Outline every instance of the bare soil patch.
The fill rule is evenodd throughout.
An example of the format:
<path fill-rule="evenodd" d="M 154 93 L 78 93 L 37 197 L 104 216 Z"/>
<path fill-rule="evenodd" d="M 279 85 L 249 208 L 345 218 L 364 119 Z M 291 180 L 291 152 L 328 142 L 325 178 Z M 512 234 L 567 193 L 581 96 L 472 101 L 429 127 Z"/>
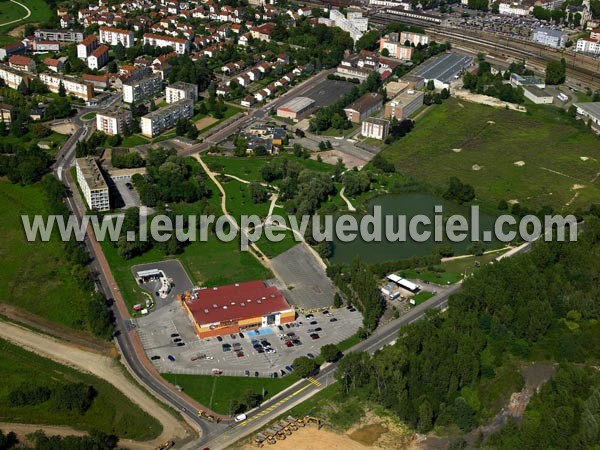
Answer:
<path fill-rule="evenodd" d="M 218 119 L 211 117 L 205 117 L 195 122 L 197 123 L 195 123 L 197 130 L 201 130 L 213 124 L 218 121 Z"/>

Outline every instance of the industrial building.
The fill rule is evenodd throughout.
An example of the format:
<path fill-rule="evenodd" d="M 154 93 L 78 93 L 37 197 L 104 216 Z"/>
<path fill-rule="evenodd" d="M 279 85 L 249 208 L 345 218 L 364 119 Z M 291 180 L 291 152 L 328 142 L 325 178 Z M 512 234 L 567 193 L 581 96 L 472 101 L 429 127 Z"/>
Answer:
<path fill-rule="evenodd" d="M 380 140 L 384 140 L 386 138 L 389 131 L 389 121 L 381 119 L 373 118 L 367 118 L 362 122 L 361 127 L 361 134 L 365 137 L 372 138 Z"/>
<path fill-rule="evenodd" d="M 96 116 L 96 129 L 108 135 L 114 135 L 123 134 L 124 124 L 131 125 L 132 119 L 132 114 L 130 110 L 122 109 L 114 109 L 116 110 L 98 112 Z"/>
<path fill-rule="evenodd" d="M 157 73 L 138 79 L 128 80 L 124 82 L 122 86 L 123 96 L 123 101 L 126 103 L 134 103 L 154 96 L 162 91 L 162 79 L 161 74 Z"/>
<path fill-rule="evenodd" d="M 179 119 L 190 119 L 194 114 L 194 101 L 187 99 L 183 99 L 145 115 L 141 119 L 141 134 L 148 137 L 153 138 L 166 130 L 174 127 Z"/>
<path fill-rule="evenodd" d="M 110 209 L 109 192 L 108 186 L 104 177 L 96 161 L 93 157 L 76 158 L 76 166 L 77 180 L 86 200 L 87 204 L 90 209 L 101 211 L 105 211 Z"/>
<path fill-rule="evenodd" d="M 280 117 L 296 120 L 301 116 L 305 114 L 312 109 L 315 102 L 311 99 L 307 97 L 297 97 L 289 101 L 284 104 L 277 109 L 277 115 Z"/>
<path fill-rule="evenodd" d="M 191 321 L 199 338 L 207 338 L 244 331 L 254 330 L 265 327 L 293 322 L 295 318 L 295 312 L 280 291 L 275 286 L 269 286 L 261 281 L 250 281 L 242 283 L 210 288 L 195 289 L 177 297 Z"/>
<path fill-rule="evenodd" d="M 180 81 L 175 83 L 171 84 L 166 87 L 165 94 L 166 102 L 170 104 L 185 99 L 189 99 L 195 102 L 198 100 L 198 85 Z"/>
<path fill-rule="evenodd" d="M 577 109 L 577 115 L 587 122 L 590 121 L 595 128 L 600 128 L 600 102 L 582 102 L 580 103 L 574 103 L 574 105 Z"/>
<path fill-rule="evenodd" d="M 359 123 L 382 106 L 383 100 L 383 96 L 377 93 L 367 93 L 351 104 L 344 109 L 347 119 L 354 123 Z"/>
<path fill-rule="evenodd" d="M 455 79 L 458 79 L 461 74 L 473 63 L 473 58 L 469 56 L 464 56 L 452 53 L 448 53 L 430 59 L 421 65 L 412 75 L 423 78 L 426 83 L 433 79 L 436 89 L 449 88 L 450 82 Z"/>
<path fill-rule="evenodd" d="M 404 120 L 419 109 L 424 104 L 424 96 L 423 92 L 411 90 L 407 90 L 402 92 L 391 101 L 386 104 L 385 108 L 384 117 L 389 119 L 389 118 L 393 117 L 399 120 Z"/>

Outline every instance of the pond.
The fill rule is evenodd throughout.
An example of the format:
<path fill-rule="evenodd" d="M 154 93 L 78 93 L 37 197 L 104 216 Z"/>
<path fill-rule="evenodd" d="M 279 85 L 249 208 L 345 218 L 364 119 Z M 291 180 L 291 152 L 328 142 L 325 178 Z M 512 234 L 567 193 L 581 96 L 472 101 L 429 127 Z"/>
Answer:
<path fill-rule="evenodd" d="M 398 230 L 398 223 L 397 216 L 402 215 L 406 216 L 407 237 L 405 242 L 389 242 L 386 238 L 386 226 L 382 232 L 382 242 L 367 242 L 359 237 L 350 242 L 343 242 L 336 236 L 334 240 L 334 254 L 329 260 L 333 263 L 343 263 L 351 261 L 356 255 L 366 262 L 379 262 L 409 258 L 415 256 L 425 256 L 430 255 L 439 247 L 452 247 L 455 256 L 468 253 L 468 248 L 473 244 L 470 238 L 471 230 L 471 208 L 427 194 L 416 193 L 395 195 L 389 194 L 374 198 L 368 205 L 369 214 L 373 214 L 375 207 L 380 206 L 382 218 L 390 215 L 396 218 L 393 222 L 393 229 Z M 444 225 L 449 216 L 456 214 L 465 217 L 469 225 L 468 238 L 461 242 L 451 242 L 444 231 L 442 241 L 437 243 L 434 239 L 434 220 L 436 206 L 442 206 L 442 211 L 437 215 L 443 217 Z M 431 231 L 431 238 L 422 243 L 412 240 L 408 234 L 408 225 L 413 217 L 418 215 L 425 215 L 430 219 L 432 225 L 418 227 L 419 232 L 426 231 Z M 493 231 L 496 217 L 479 211 L 479 221 L 480 237 L 486 229 Z M 485 242 L 485 249 L 500 248 L 503 244 L 495 238 L 489 242 Z M 358 221 L 363 216 L 354 214 Z"/>

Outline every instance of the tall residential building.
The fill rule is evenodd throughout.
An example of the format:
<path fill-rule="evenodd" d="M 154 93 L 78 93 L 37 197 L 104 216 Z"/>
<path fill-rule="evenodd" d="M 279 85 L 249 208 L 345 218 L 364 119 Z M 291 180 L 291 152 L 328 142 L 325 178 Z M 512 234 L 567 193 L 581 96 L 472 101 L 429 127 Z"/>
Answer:
<path fill-rule="evenodd" d="M 82 158 L 76 158 L 76 166 L 77 180 L 89 208 L 94 210 L 105 211 L 110 209 L 109 190 L 105 179 L 96 161 L 93 157 L 86 157 Z"/>
<path fill-rule="evenodd" d="M 155 47 L 172 47 L 175 53 L 180 54 L 185 54 L 189 52 L 189 42 L 187 39 L 149 33 L 143 34 L 143 44 L 146 45 L 146 44 Z"/>
<path fill-rule="evenodd" d="M 427 35 L 419 33 L 403 31 L 400 35 L 400 42 L 404 43 L 407 41 L 415 46 L 419 44 L 424 45 L 429 45 L 429 38 Z"/>
<path fill-rule="evenodd" d="M 100 43 L 110 45 L 116 45 L 120 43 L 126 48 L 134 47 L 134 31 L 128 30 L 104 26 L 99 27 L 99 33 Z"/>
<path fill-rule="evenodd" d="M 58 93 L 60 88 L 61 82 L 64 87 L 67 95 L 72 95 L 76 97 L 81 98 L 86 101 L 89 101 L 94 95 L 94 89 L 93 85 L 75 77 L 70 77 L 53 73 L 41 73 L 39 76 L 40 80 L 46 85 L 51 92 Z"/>
<path fill-rule="evenodd" d="M 45 30 L 39 29 L 34 31 L 34 37 L 41 40 L 46 41 L 73 42 L 82 42 L 84 39 L 84 32 L 79 30 Z"/>
<path fill-rule="evenodd" d="M 141 118 L 141 134 L 148 137 L 154 137 L 166 130 L 175 126 L 178 120 L 184 118 L 188 119 L 192 117 L 194 113 L 194 102 L 189 99 L 184 99 L 154 111 Z"/>
<path fill-rule="evenodd" d="M 116 110 L 108 111 L 98 112 L 96 116 L 96 126 L 98 131 L 101 131 L 108 135 L 115 135 L 123 133 L 124 124 L 131 125 L 132 118 L 132 114 L 130 110 L 122 109 L 114 109 Z"/>
<path fill-rule="evenodd" d="M 77 46 L 77 57 L 83 60 L 87 60 L 93 51 L 97 49 L 99 45 L 97 35 L 91 35 L 87 37 L 81 42 Z"/>
<path fill-rule="evenodd" d="M 180 81 L 169 85 L 166 88 L 165 95 L 167 104 L 174 103 L 180 100 L 185 99 L 190 99 L 195 103 L 198 99 L 198 85 L 184 82 Z"/>
<path fill-rule="evenodd" d="M 576 51 L 579 52 L 594 54 L 600 54 L 600 39 L 594 39 L 590 38 L 582 38 L 577 41 L 576 47 Z"/>
<path fill-rule="evenodd" d="M 128 80 L 123 83 L 123 101 L 126 103 L 134 103 L 153 96 L 161 92 L 162 90 L 162 76 L 158 73 L 156 74 L 152 74 L 140 79 Z"/>
<path fill-rule="evenodd" d="M 329 18 L 333 23 L 336 26 L 349 33 L 355 43 L 367 30 L 368 26 L 368 18 L 362 17 L 362 13 L 358 12 L 348 12 L 348 17 L 345 17 L 339 10 L 331 9 Z"/>
<path fill-rule="evenodd" d="M 87 64 L 89 68 L 93 70 L 102 68 L 108 63 L 109 57 L 109 49 L 106 45 L 102 45 L 94 50 L 89 56 L 87 60 Z"/>
<path fill-rule="evenodd" d="M 388 50 L 390 56 L 397 59 L 410 60 L 412 56 L 413 48 L 409 46 L 405 46 L 403 41 L 398 33 L 390 33 L 389 35 L 383 36 L 380 40 L 380 46 L 379 50 L 380 52 L 384 49 Z"/>

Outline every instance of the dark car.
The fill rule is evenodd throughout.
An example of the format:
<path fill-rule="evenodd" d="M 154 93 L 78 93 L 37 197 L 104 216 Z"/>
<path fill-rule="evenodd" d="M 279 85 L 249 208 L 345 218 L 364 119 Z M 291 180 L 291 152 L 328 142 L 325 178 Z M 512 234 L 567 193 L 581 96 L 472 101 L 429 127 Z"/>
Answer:
<path fill-rule="evenodd" d="M 314 340 L 318 339 L 320 338 L 319 334 L 315 333 L 311 334 L 310 337 Z"/>
<path fill-rule="evenodd" d="M 287 333 L 288 338 L 289 337 L 292 337 L 296 335 L 295 332 L 291 332 Z"/>
<path fill-rule="evenodd" d="M 231 351 L 231 345 L 229 344 L 223 344 L 222 347 L 223 352 Z"/>
<path fill-rule="evenodd" d="M 318 322 L 316 321 L 312 321 L 308 324 L 313 325 L 317 325 Z"/>
<path fill-rule="evenodd" d="M 240 331 L 239 336 L 240 338 L 244 338 L 244 334 L 241 332 Z"/>
<path fill-rule="evenodd" d="M 277 372 L 273 372 L 273 378 L 278 378 L 278 373 Z"/>
<path fill-rule="evenodd" d="M 290 324 L 287 324 L 286 322 L 285 326 L 288 330 L 290 328 Z"/>
<path fill-rule="evenodd" d="M 151 360 L 157 360 L 161 359 L 161 357 L 157 355 L 155 355 L 151 357 Z"/>
<path fill-rule="evenodd" d="M 280 325 L 278 325 L 278 329 L 281 331 L 284 331 L 284 327 Z"/>
<path fill-rule="evenodd" d="M 321 312 L 325 315 L 329 314 L 329 311 L 327 310 L 325 310 Z"/>
<path fill-rule="evenodd" d="M 258 344 L 254 344 L 253 347 L 254 349 L 258 351 L 258 350 L 263 348 L 262 347 L 261 345 L 257 343 Z"/>
<path fill-rule="evenodd" d="M 256 349 L 257 353 L 262 354 L 260 353 L 264 353 L 264 351 L 262 347 L 260 348 L 258 348 Z"/>
<path fill-rule="evenodd" d="M 269 341 L 265 340 L 263 340 L 260 342 L 263 347 L 268 346 L 270 346 L 271 345 Z"/>
<path fill-rule="evenodd" d="M 316 358 L 315 357 L 315 355 L 311 353 L 307 353 L 307 354 L 306 356 L 312 359 Z"/>
<path fill-rule="evenodd" d="M 291 342 L 293 342 L 293 344 L 297 346 L 302 345 L 302 342 L 300 341 L 301 340 L 295 339 Z"/>
<path fill-rule="evenodd" d="M 329 322 L 337 322 L 338 320 L 337 318 L 333 317 L 330 319 L 329 318 Z"/>
<path fill-rule="evenodd" d="M 248 377 L 250 376 L 250 372 L 249 370 L 245 370 L 245 376 Z"/>
<path fill-rule="evenodd" d="M 356 308 L 352 307 L 348 310 L 351 312 L 356 312 Z"/>
<path fill-rule="evenodd" d="M 127 188 L 131 190 L 132 188 L 133 190 L 133 185 L 130 183 L 128 181 L 125 185 Z"/>
<path fill-rule="evenodd" d="M 235 339 L 238 337 L 236 335 L 232 333 L 231 335 L 230 333 L 230 337 L 233 339 Z"/>
<path fill-rule="evenodd" d="M 173 333 L 169 336 L 173 338 L 175 337 L 179 337 L 179 334 L 177 333 Z"/>
<path fill-rule="evenodd" d="M 217 338 L 218 342 L 222 342 L 223 340 L 224 339 L 220 336 L 217 336 Z"/>
<path fill-rule="evenodd" d="M 183 342 L 179 342 L 176 344 L 178 347 L 185 346 L 185 343 Z"/>
<path fill-rule="evenodd" d="M 294 369 L 290 366 L 286 366 L 285 368 L 288 372 L 292 372 L 293 370 Z"/>
<path fill-rule="evenodd" d="M 315 327 L 315 332 L 321 332 L 322 330 L 322 328 L 318 327 L 316 329 Z"/>
<path fill-rule="evenodd" d="M 348 310 L 354 309 L 353 308 L 353 306 L 351 305 L 349 305 L 345 308 Z"/>
<path fill-rule="evenodd" d="M 172 355 L 168 355 L 168 357 L 167 357 L 170 361 L 174 362 L 175 360 L 175 359 Z"/>
<path fill-rule="evenodd" d="M 259 372 L 257 371 L 255 371 L 254 374 L 255 377 L 259 377 Z"/>
<path fill-rule="evenodd" d="M 182 340 L 181 338 L 180 338 L 176 338 L 172 340 L 176 343 L 183 341 Z"/>
<path fill-rule="evenodd" d="M 283 370 L 280 371 L 282 377 L 286 375 L 286 372 Z"/>
<path fill-rule="evenodd" d="M 242 351 L 238 351 L 240 352 L 236 352 L 238 353 L 236 354 L 238 358 L 244 357 L 244 353 Z"/>

